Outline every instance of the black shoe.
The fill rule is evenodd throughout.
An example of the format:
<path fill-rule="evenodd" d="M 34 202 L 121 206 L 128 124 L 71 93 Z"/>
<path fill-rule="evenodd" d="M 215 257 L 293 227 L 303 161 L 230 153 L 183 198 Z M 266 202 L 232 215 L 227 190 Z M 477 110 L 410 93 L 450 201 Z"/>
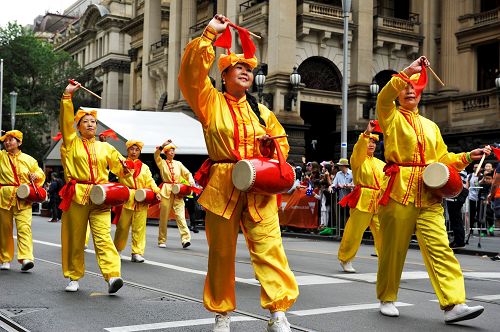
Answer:
<path fill-rule="evenodd" d="M 190 246 L 191 244 L 189 241 L 184 243 L 183 242 L 182 246 L 184 249 Z"/>
<path fill-rule="evenodd" d="M 196 228 L 194 228 L 192 229 L 193 233 L 199 233 L 199 230 Z"/>
<path fill-rule="evenodd" d="M 496 261 L 500 261 L 500 255 L 497 255 L 493 257 L 490 257 L 491 260 Z"/>
<path fill-rule="evenodd" d="M 450 248 L 452 249 L 456 249 L 465 248 L 465 244 L 463 243 L 457 243 L 453 242 L 451 243 L 450 244 Z"/>

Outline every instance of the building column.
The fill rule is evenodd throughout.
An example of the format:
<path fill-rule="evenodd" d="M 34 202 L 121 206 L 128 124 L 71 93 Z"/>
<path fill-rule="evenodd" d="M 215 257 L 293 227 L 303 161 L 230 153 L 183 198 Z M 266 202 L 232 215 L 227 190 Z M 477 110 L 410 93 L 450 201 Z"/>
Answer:
<path fill-rule="evenodd" d="M 155 89 L 155 84 L 154 79 L 150 76 L 148 62 L 149 64 L 150 52 L 150 48 L 153 43 L 160 41 L 161 37 L 160 25 L 161 23 L 161 0 L 150 0 L 144 2 L 144 18 L 143 41 L 142 76 L 142 84 L 141 91 L 142 89 L 141 110 L 156 110 Z"/>
<path fill-rule="evenodd" d="M 357 25 L 357 29 L 351 43 L 351 55 L 350 82 L 352 85 L 361 84 L 365 84 L 369 85 L 371 83 L 373 74 L 367 64 L 371 64 L 373 61 L 373 0 L 353 0 L 352 7 L 353 22 Z"/>
<path fill-rule="evenodd" d="M 114 71 L 109 71 L 107 75 L 107 82 L 108 80 L 107 89 L 107 97 L 106 108 L 111 109 L 119 109 L 119 81 L 118 83 L 119 76 L 118 72 Z"/>
<path fill-rule="evenodd" d="M 443 0 L 441 3 L 442 7 L 441 14 L 441 66 L 442 78 L 446 85 L 441 91 L 454 92 L 458 91 L 456 83 L 459 75 L 461 75 L 461 71 L 456 69 L 460 67 L 459 64 L 457 54 L 457 42 L 455 34 L 458 30 L 459 2 L 452 0 Z"/>

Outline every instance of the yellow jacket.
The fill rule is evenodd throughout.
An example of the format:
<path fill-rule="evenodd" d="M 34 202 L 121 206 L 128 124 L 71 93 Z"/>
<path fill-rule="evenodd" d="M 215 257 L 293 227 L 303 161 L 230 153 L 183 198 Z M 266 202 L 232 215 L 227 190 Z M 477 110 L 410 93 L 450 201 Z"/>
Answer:
<path fill-rule="evenodd" d="M 135 200 L 135 193 L 136 189 L 152 189 L 155 194 L 160 192 L 160 188 L 156 184 L 153 178 L 152 179 L 152 174 L 148 166 L 144 163 L 142 163 L 141 170 L 139 174 L 135 179 L 133 176 L 120 177 L 119 182 L 127 186 L 130 190 L 130 195 L 129 199 L 123 206 L 123 208 L 131 210 L 140 211 L 146 210 L 150 205 L 145 203 L 140 203 Z"/>
<path fill-rule="evenodd" d="M 31 184 L 28 175 L 30 173 L 35 173 L 38 177 L 35 183 L 37 186 L 41 186 L 45 180 L 45 175 L 42 169 L 38 165 L 37 161 L 33 157 L 21 152 L 21 151 L 14 155 L 4 150 L 0 150 L 0 208 L 7 210 L 16 205 L 19 210 L 30 208 L 33 205 L 29 202 L 24 200 L 18 199 L 16 192 L 20 184 Z M 16 181 L 13 169 L 12 170 L 11 161 L 14 166 L 17 175 L 18 181 Z"/>
<path fill-rule="evenodd" d="M 244 96 L 239 100 L 228 94 L 219 92 L 212 84 L 208 75 L 215 58 L 212 42 L 216 35 L 215 31 L 210 28 L 206 28 L 202 36 L 193 40 L 187 46 L 181 64 L 179 76 L 179 86 L 185 98 L 198 118 L 202 125 L 209 157 L 214 161 L 234 161 L 217 163 L 211 167 L 209 181 L 198 201 L 206 209 L 226 219 L 230 218 L 241 194 L 233 185 L 231 175 L 234 164 L 237 160 L 232 150 L 235 149 L 234 128 L 233 119 L 226 100 L 231 104 L 234 110 L 239 136 L 239 144 L 236 148 L 243 159 L 249 159 L 262 156 L 258 148 L 259 144 L 257 138 L 266 134 L 273 136 L 278 135 L 284 135 L 285 131 L 272 112 L 263 105 L 259 104 L 260 114 L 267 126 L 261 125 L 257 117 Z M 276 195 L 266 195 L 247 193 L 247 199 L 250 216 L 255 221 L 260 221 L 277 213 L 277 206 Z M 284 138 L 279 140 L 284 157 L 287 158 L 289 148 L 288 141 Z"/>
<path fill-rule="evenodd" d="M 367 150 L 370 137 L 362 133 L 359 137 L 357 142 L 354 147 L 350 160 L 353 177 L 353 181 L 355 185 L 361 186 L 361 194 L 355 209 L 357 209 L 364 212 L 377 213 L 380 190 L 384 180 L 384 174 L 383 169 L 386 163 L 375 157 L 367 155 Z M 379 188 L 378 190 L 371 188 Z"/>
<path fill-rule="evenodd" d="M 64 94 L 61 100 L 60 119 L 60 126 L 63 142 L 61 146 L 61 161 L 64 169 L 65 181 L 68 182 L 72 180 L 90 182 L 98 184 L 104 183 L 108 183 L 109 170 L 120 177 L 132 176 L 128 173 L 124 174 L 122 165 L 119 160 L 125 159 L 115 148 L 108 143 L 97 141 L 93 138 L 88 140 L 77 135 L 77 130 L 73 127 L 74 121 L 74 110 L 70 95 Z M 90 192 L 93 184 L 87 184 L 77 183 L 75 195 L 73 197 L 73 201 L 79 204 L 89 204 Z M 92 173 L 89 171 L 92 167 Z"/>
<path fill-rule="evenodd" d="M 160 151 L 157 149 L 154 154 L 154 158 L 157 166 L 159 168 L 162 180 L 164 182 L 161 188 L 161 195 L 165 198 L 169 199 L 172 190 L 173 184 L 180 184 L 182 178 L 190 183 L 194 183 L 194 180 L 190 171 L 179 161 L 173 159 L 171 163 L 168 159 L 161 158 Z"/>
<path fill-rule="evenodd" d="M 383 131 L 384 137 L 385 158 L 387 163 L 406 163 L 429 164 L 435 162 L 440 162 L 452 166 L 460 171 L 467 166 L 466 153 L 455 154 L 448 152 L 447 147 L 443 140 L 438 126 L 430 120 L 418 114 L 418 110 L 414 112 L 396 106 L 394 102 L 400 92 L 405 88 L 407 83 L 399 77 L 393 77 L 380 92 L 377 99 L 377 112 L 380 126 Z M 400 168 L 400 172 L 395 175 L 395 181 L 390 196 L 394 200 L 405 205 L 412 202 L 418 207 L 427 207 L 433 204 L 441 202 L 441 198 L 434 195 L 423 183 L 422 174 L 425 168 L 424 166 L 406 166 Z"/>

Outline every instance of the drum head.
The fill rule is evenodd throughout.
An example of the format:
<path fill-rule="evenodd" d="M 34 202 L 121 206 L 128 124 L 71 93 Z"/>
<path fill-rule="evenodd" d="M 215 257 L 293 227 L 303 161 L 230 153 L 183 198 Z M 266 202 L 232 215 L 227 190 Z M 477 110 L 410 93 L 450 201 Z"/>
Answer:
<path fill-rule="evenodd" d="M 253 185 L 255 181 L 255 173 L 256 175 L 255 169 L 252 163 L 247 160 L 240 160 L 234 165 L 232 172 L 232 181 L 234 186 L 239 190 L 245 192 L 249 190 Z"/>
<path fill-rule="evenodd" d="M 137 189 L 135 192 L 135 200 L 138 202 L 143 202 L 146 198 L 146 191 L 143 189 Z"/>
<path fill-rule="evenodd" d="M 172 191 L 176 196 L 180 191 L 180 185 L 178 184 L 174 184 L 172 187 Z"/>
<path fill-rule="evenodd" d="M 18 198 L 23 199 L 27 198 L 30 194 L 30 189 L 29 185 L 25 184 L 21 184 L 18 188 L 16 193 L 18 197 Z"/>
<path fill-rule="evenodd" d="M 431 164 L 426 167 L 422 175 L 423 179 L 423 183 L 430 188 L 437 189 L 441 188 L 447 184 L 450 175 L 448 167 L 442 163 L 437 162 Z"/>
<path fill-rule="evenodd" d="M 100 205 L 104 203 L 106 199 L 106 193 L 105 188 L 99 185 L 94 185 L 91 190 L 90 193 L 90 198 L 93 203 L 97 205 Z"/>

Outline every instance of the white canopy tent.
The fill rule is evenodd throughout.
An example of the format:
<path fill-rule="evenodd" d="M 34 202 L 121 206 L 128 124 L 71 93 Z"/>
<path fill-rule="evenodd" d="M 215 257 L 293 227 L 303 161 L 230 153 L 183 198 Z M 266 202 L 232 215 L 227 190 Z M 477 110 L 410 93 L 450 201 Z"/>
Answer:
<path fill-rule="evenodd" d="M 118 141 L 108 137 L 107 142 L 116 147 L 119 152 L 126 156 L 126 152 L 125 141 L 132 139 L 144 142 L 142 154 L 150 154 L 154 153 L 156 147 L 166 140 L 170 138 L 177 147 L 176 154 L 181 155 L 208 155 L 204 140 L 202 126 L 197 120 L 181 112 L 161 112 L 139 111 L 107 109 L 97 109 L 98 124 L 97 133 L 101 132 L 108 129 L 115 131 L 119 139 Z M 45 166 L 61 166 L 60 147 L 63 140 L 59 140 L 49 151 L 46 156 L 44 162 Z M 88 108 L 82 107 L 82 109 L 96 109 L 94 108 Z"/>

